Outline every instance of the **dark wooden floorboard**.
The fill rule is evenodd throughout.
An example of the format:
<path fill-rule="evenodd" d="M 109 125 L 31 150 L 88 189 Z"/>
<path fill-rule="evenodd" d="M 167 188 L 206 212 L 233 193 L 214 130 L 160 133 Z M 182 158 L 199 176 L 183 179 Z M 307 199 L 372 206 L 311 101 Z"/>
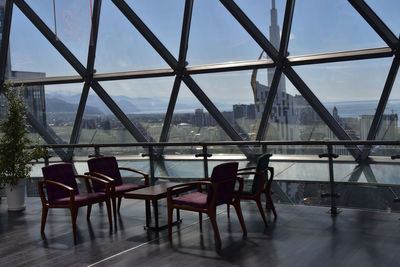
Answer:
<path fill-rule="evenodd" d="M 269 227 L 265 229 L 255 203 L 245 202 L 242 206 L 248 233 L 247 238 L 242 239 L 242 231 L 233 208 L 231 212 L 231 219 L 227 218 L 225 205 L 218 209 L 217 222 L 221 233 L 222 245 L 220 250 L 216 249 L 213 231 L 208 219 L 204 215 L 203 232 L 199 230 L 197 213 L 182 212 L 183 223 L 178 227 L 175 225 L 172 244 L 168 241 L 166 229 L 158 233 L 142 229 L 145 223 L 144 202 L 124 199 L 117 230 L 109 231 L 106 207 L 93 206 L 90 223 L 86 219 L 86 208 L 80 209 L 78 216 L 78 240 L 75 246 L 73 242 L 71 222 L 69 212 L 65 210 L 50 210 L 44 237 L 40 233 L 41 206 L 39 198 L 27 198 L 27 208 L 23 213 L 7 212 L 6 200 L 3 198 L 0 204 L 0 266 L 87 266 L 93 264 L 97 266 L 242 266 L 268 265 L 273 266 L 400 266 L 400 214 L 345 209 L 336 218 L 332 218 L 324 207 L 277 205 L 278 218 L 275 222 L 268 212 Z M 160 210 L 165 219 L 165 203 L 161 203 Z"/>

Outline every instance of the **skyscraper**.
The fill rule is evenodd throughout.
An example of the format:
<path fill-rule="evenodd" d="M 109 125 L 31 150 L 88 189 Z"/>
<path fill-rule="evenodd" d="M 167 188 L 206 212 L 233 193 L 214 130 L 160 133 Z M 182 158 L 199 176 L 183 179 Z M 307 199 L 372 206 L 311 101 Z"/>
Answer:
<path fill-rule="evenodd" d="M 282 140 L 291 140 L 295 139 L 299 136 L 297 124 L 297 116 L 298 112 L 294 112 L 296 107 L 294 96 L 286 93 L 286 84 L 284 75 L 282 75 L 277 91 L 269 119 L 270 124 L 274 125 L 277 136 L 273 137 Z M 251 80 L 251 85 L 253 89 L 255 104 L 255 116 L 257 119 L 261 119 L 270 90 L 275 70 L 273 69 L 267 69 L 268 85 L 264 85 L 256 81 L 257 75 L 257 70 L 254 70 Z M 272 0 L 272 4 L 270 12 L 271 16 L 271 23 L 269 29 L 269 40 L 277 50 L 279 50 L 280 40 L 280 29 L 278 23 L 278 18 L 275 0 Z"/>

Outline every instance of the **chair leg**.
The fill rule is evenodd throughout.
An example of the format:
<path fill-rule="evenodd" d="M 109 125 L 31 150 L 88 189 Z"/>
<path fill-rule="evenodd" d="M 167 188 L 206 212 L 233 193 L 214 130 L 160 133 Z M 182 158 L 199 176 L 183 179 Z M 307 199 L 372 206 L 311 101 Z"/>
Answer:
<path fill-rule="evenodd" d="M 230 218 L 230 204 L 227 204 L 227 217 Z"/>
<path fill-rule="evenodd" d="M 258 208 L 263 220 L 266 227 L 268 226 L 268 225 L 265 215 L 262 205 L 260 197 L 257 197 L 255 200 L 257 204 Z"/>
<path fill-rule="evenodd" d="M 90 220 L 91 210 L 92 206 L 90 203 L 87 207 L 87 220 Z"/>
<path fill-rule="evenodd" d="M 168 207 L 168 236 L 170 241 L 172 241 L 172 229 L 173 213 L 173 208 Z"/>
<path fill-rule="evenodd" d="M 108 199 L 104 202 L 106 202 L 107 212 L 109 224 L 110 229 L 112 229 L 112 215 L 110 199 Z M 115 220 L 115 224 L 116 226 L 116 222 Z"/>
<path fill-rule="evenodd" d="M 118 199 L 118 213 L 120 213 L 120 209 L 122 200 L 122 196 L 119 196 Z"/>
<path fill-rule="evenodd" d="M 115 195 L 111 197 L 112 201 L 112 206 L 114 218 L 114 222 L 116 223 L 117 219 L 117 210 L 116 201 L 116 197 Z"/>
<path fill-rule="evenodd" d="M 72 207 L 70 208 L 71 216 L 72 226 L 73 230 L 74 242 L 76 242 L 76 221 L 77 217 L 78 209 L 77 207 Z"/>
<path fill-rule="evenodd" d="M 243 217 L 242 210 L 241 212 L 240 200 L 235 200 L 233 203 L 234 206 L 240 223 L 242 228 L 243 234 L 243 236 L 247 236 L 247 231 L 245 223 Z"/>
<path fill-rule="evenodd" d="M 45 228 L 46 221 L 48 212 L 48 210 L 47 206 L 43 206 L 42 211 L 41 229 L 41 233 L 43 233 Z"/>
<path fill-rule="evenodd" d="M 216 211 L 213 211 L 208 214 L 208 215 L 212 224 L 216 240 L 218 244 L 218 246 L 221 246 L 222 243 L 218 228 L 216 221 Z"/>
<path fill-rule="evenodd" d="M 200 231 L 202 231 L 203 230 L 202 225 L 202 220 L 203 222 L 202 217 L 202 212 L 199 212 L 199 223 Z"/>
<path fill-rule="evenodd" d="M 272 198 L 270 194 L 270 192 L 265 192 L 266 198 L 266 199 L 268 202 L 270 206 L 270 207 L 272 210 L 275 218 L 277 218 L 277 214 Z"/>

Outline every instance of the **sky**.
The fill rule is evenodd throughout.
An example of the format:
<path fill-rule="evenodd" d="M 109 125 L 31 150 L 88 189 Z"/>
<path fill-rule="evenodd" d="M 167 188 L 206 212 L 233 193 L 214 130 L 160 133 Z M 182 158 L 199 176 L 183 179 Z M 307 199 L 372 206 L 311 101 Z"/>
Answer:
<path fill-rule="evenodd" d="M 289 48 L 290 56 L 295 56 L 358 49 L 382 47 L 387 46 L 346 0 L 298 0 L 296 2 Z M 256 60 L 262 50 L 218 0 L 195 0 L 194 4 L 187 60 L 190 66 L 237 61 Z M 299 66 L 294 68 L 322 102 L 369 100 L 378 100 L 385 82 L 392 58 L 385 58 L 350 62 L 323 64 L 311 66 Z M 110 0 L 102 0 L 102 6 L 95 69 L 99 73 L 167 68 L 169 67 L 114 5 Z M 12 69 L 17 70 L 45 72 L 47 76 L 77 75 L 76 71 L 64 60 L 22 13 L 18 8 L 14 7 L 13 19 L 10 39 L 11 59 Z M 90 42 L 90 0 L 56 0 L 56 14 L 54 19 L 53 0 L 25 0 L 54 32 L 56 18 L 57 35 L 83 65 L 86 65 L 88 46 Z M 147 25 L 173 55 L 178 59 L 180 36 L 185 0 L 127 0 L 128 4 Z M 193 75 L 194 79 L 209 97 L 217 103 L 251 103 L 253 99 L 250 83 L 251 70 L 224 73 Z M 170 97 L 174 77 L 116 81 L 101 83 L 110 96 L 126 95 L 132 97 Z M 238 5 L 268 38 L 269 34 L 271 0 L 235 0 Z M 400 32 L 400 0 L 368 0 L 366 1 L 397 36 Z M 55 91 L 66 94 L 81 93 L 82 84 L 69 85 L 45 86 L 48 92 Z M 276 0 L 278 12 L 278 24 L 282 28 L 285 0 Z M 400 78 L 397 78 L 390 99 L 400 99 Z M 179 99 L 194 97 L 184 85 L 179 94 Z M 260 70 L 258 76 L 259 82 L 267 84 L 266 70 Z M 299 92 L 287 81 L 287 91 L 293 95 Z"/>

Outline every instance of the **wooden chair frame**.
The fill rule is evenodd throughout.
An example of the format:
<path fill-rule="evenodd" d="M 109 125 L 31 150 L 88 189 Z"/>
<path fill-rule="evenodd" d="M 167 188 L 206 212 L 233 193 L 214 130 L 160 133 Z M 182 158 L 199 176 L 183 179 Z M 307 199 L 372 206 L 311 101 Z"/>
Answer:
<path fill-rule="evenodd" d="M 261 195 L 264 193 L 266 197 L 266 208 L 268 204 L 268 202 L 273 213 L 275 218 L 277 218 L 277 213 L 271 197 L 271 187 L 274 175 L 274 167 L 268 167 L 268 171 L 271 172 L 264 189 L 265 179 L 265 173 L 261 172 L 251 171 L 256 169 L 256 167 L 248 167 L 244 168 L 238 169 L 238 176 L 245 175 L 260 175 L 261 179 L 260 186 L 255 194 L 250 195 L 238 194 L 238 198 L 246 200 L 254 200 L 256 203 L 265 225 L 266 226 L 268 225 L 263 208 L 261 202 Z M 228 217 L 230 212 L 229 211 L 230 209 L 228 204 Z"/>
<path fill-rule="evenodd" d="M 173 209 L 184 210 L 190 211 L 199 212 L 199 220 L 200 230 L 202 230 L 202 214 L 205 213 L 209 216 L 214 232 L 218 245 L 221 246 L 221 239 L 216 221 L 216 206 L 217 194 L 218 186 L 224 183 L 235 181 L 239 181 L 239 195 L 243 189 L 243 179 L 237 177 L 225 180 L 220 182 L 205 181 L 209 179 L 204 179 L 200 181 L 185 183 L 167 188 L 168 221 L 168 232 L 169 240 L 172 241 L 172 231 Z M 200 208 L 184 205 L 174 204 L 172 196 L 177 195 L 173 191 L 184 187 L 188 187 L 188 191 L 193 189 L 193 186 L 197 186 L 198 192 L 202 192 L 201 185 L 209 186 L 208 190 L 213 189 L 213 193 L 211 201 L 207 208 Z M 247 234 L 247 230 L 244 222 L 242 213 L 240 205 L 240 200 L 237 195 L 233 195 L 231 203 L 235 208 L 237 214 L 242 228 L 244 238 Z"/>
<path fill-rule="evenodd" d="M 53 208 L 67 208 L 70 210 L 73 230 L 74 242 L 76 242 L 76 221 L 79 208 L 83 206 L 87 206 L 87 220 L 90 220 L 90 217 L 92 204 L 103 202 L 106 202 L 107 208 L 108 218 L 110 229 L 112 228 L 111 206 L 110 201 L 110 191 L 109 182 L 103 180 L 98 178 L 85 175 L 74 175 L 75 180 L 77 178 L 85 179 L 85 183 L 86 187 L 88 193 L 92 193 L 92 191 L 89 180 L 90 180 L 102 183 L 105 185 L 105 199 L 97 200 L 90 203 L 79 203 L 75 202 L 75 196 L 74 189 L 71 187 L 55 181 L 49 179 L 40 181 L 38 183 L 39 194 L 41 199 L 42 205 L 41 233 L 44 233 L 45 227 L 48 211 L 48 209 Z M 47 184 L 58 186 L 68 191 L 70 199 L 68 204 L 50 204 L 47 199 L 44 192 L 43 186 Z"/>
<path fill-rule="evenodd" d="M 120 213 L 120 209 L 122 200 L 124 193 L 120 193 L 115 191 L 115 183 L 114 179 L 101 173 L 97 172 L 87 172 L 84 174 L 97 177 L 106 181 L 109 182 L 110 186 L 110 194 L 112 201 L 114 220 L 116 223 L 117 216 L 117 212 Z M 144 184 L 149 187 L 149 176 L 148 174 L 138 170 L 130 168 L 124 167 L 118 167 L 119 170 L 129 171 L 135 173 L 142 175 L 144 179 Z M 118 197 L 118 205 L 117 207 L 116 200 Z"/>

